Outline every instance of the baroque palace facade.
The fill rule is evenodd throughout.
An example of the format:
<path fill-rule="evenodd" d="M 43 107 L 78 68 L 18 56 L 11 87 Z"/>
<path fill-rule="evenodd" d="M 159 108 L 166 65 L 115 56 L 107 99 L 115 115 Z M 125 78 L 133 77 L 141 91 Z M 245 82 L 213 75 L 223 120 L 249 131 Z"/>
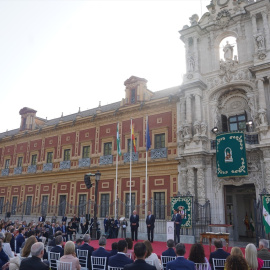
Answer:
<path fill-rule="evenodd" d="M 179 181 L 182 189 L 194 194 L 202 204 L 209 199 L 211 206 L 211 223 L 216 224 L 233 224 L 232 236 L 236 241 L 240 236 L 245 236 L 247 229 L 243 221 L 247 214 L 249 221 L 256 214 L 253 205 L 254 199 L 258 200 L 264 189 L 270 193 L 270 134 L 269 130 L 270 112 L 270 89 L 269 85 L 270 65 L 270 33 L 269 29 L 270 15 L 270 0 L 212 0 L 207 7 L 209 12 L 205 13 L 200 19 L 196 14 L 190 17 L 190 26 L 185 25 L 180 32 L 181 40 L 185 43 L 187 72 L 181 87 L 178 108 L 178 142 L 179 164 Z M 218 178 L 216 160 L 216 135 L 221 132 L 244 131 L 245 137 L 248 175 L 243 177 L 236 177 Z"/>
<path fill-rule="evenodd" d="M 117 123 L 119 123 L 119 130 L 122 154 L 119 158 L 118 167 L 118 216 L 130 216 L 128 211 L 130 183 L 130 158 L 131 118 L 134 125 L 134 130 L 137 152 L 132 154 L 132 167 L 131 196 L 132 208 L 136 207 L 139 214 L 144 217 L 145 204 L 146 150 L 145 142 L 146 120 L 148 118 L 152 146 L 148 153 L 148 199 L 154 201 L 159 205 L 170 205 L 171 197 L 176 195 L 178 190 L 177 151 L 177 123 L 176 106 L 179 87 L 164 90 L 153 93 L 147 89 L 147 80 L 132 76 L 125 83 L 125 97 L 122 101 L 51 120 L 45 120 L 36 116 L 36 111 L 29 108 L 20 109 L 21 121 L 21 128 L 0 134 L 0 166 L 1 170 L 0 207 L 3 216 L 8 212 L 14 217 L 23 215 L 26 219 L 42 215 L 51 216 L 55 214 L 60 217 L 65 213 L 70 217 L 74 215 L 88 214 L 93 215 L 95 196 L 95 177 L 90 177 L 94 188 L 86 189 L 84 181 L 84 175 L 90 172 L 95 174 L 98 169 L 102 175 L 98 188 L 98 217 L 102 218 L 108 215 L 114 216 L 116 173 L 117 141 Z M 166 219 L 170 214 L 170 209 L 164 208 L 160 211 L 156 209 L 156 215 L 161 219 Z"/>

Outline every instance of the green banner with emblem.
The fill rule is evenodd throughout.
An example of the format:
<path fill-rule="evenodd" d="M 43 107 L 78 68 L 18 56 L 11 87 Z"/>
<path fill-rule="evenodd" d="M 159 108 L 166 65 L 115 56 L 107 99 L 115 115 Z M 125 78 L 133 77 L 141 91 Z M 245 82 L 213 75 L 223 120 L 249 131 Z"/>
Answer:
<path fill-rule="evenodd" d="M 192 228 L 192 217 L 193 201 L 193 197 L 191 196 L 182 196 L 178 197 L 172 197 L 171 202 L 172 207 L 171 216 L 173 216 L 173 210 L 175 209 L 179 210 L 179 214 L 183 217 L 182 218 L 181 228 Z"/>
<path fill-rule="evenodd" d="M 235 132 L 231 133 L 226 133 L 217 135 L 216 140 L 216 152 L 217 174 L 218 177 L 228 177 L 243 176 L 248 175 L 248 171 L 246 159 L 245 137 L 243 132 Z"/>

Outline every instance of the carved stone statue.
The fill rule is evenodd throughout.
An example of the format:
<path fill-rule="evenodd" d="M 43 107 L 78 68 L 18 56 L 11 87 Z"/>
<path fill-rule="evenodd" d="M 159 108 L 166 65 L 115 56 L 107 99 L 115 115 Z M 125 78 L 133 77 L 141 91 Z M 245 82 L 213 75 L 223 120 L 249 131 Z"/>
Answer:
<path fill-rule="evenodd" d="M 255 37 L 255 38 L 258 49 L 264 49 L 265 47 L 265 40 L 264 36 L 260 33 L 256 36 Z"/>
<path fill-rule="evenodd" d="M 259 115 L 260 125 L 267 125 L 266 114 L 266 113 L 265 109 L 260 109 L 259 111 Z"/>
<path fill-rule="evenodd" d="M 195 69 L 195 60 L 193 56 L 191 54 L 188 58 L 188 70 L 189 72 L 193 72 Z"/>
<path fill-rule="evenodd" d="M 203 122 L 201 124 L 201 136 L 206 136 L 207 124 Z"/>
<path fill-rule="evenodd" d="M 200 124 L 197 120 L 194 124 L 194 130 L 195 132 L 194 136 L 199 136 L 200 134 Z"/>
<path fill-rule="evenodd" d="M 227 40 L 226 44 L 223 49 L 224 53 L 224 58 L 227 62 L 227 60 L 232 60 L 233 58 L 233 47 L 235 46 L 230 45 L 228 41 Z"/>
<path fill-rule="evenodd" d="M 196 25 L 198 23 L 199 17 L 197 14 L 192 15 L 189 19 L 191 24 L 192 25 Z"/>

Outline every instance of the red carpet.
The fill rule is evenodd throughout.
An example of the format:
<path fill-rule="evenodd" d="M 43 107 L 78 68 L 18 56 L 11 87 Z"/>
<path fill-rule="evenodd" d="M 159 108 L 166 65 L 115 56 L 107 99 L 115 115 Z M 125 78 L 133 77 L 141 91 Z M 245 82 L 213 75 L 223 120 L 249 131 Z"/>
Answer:
<path fill-rule="evenodd" d="M 157 254 L 160 257 L 163 251 L 164 251 L 167 249 L 166 244 L 166 242 L 155 242 L 155 240 L 152 244 L 153 250 L 153 252 Z M 110 251 L 111 249 L 111 244 L 120 240 L 122 240 L 119 238 L 117 239 L 107 239 L 107 241 L 106 250 Z M 210 254 L 209 249 L 209 245 L 203 245 L 205 253 L 206 258 L 210 259 L 209 258 Z M 189 254 L 192 244 L 185 244 L 186 249 L 186 253 L 185 258 L 187 258 Z M 90 244 L 92 246 L 96 249 L 99 247 L 98 244 L 98 240 L 92 240 Z M 212 252 L 216 249 L 215 248 L 212 244 L 212 248 L 211 250 Z M 230 252 L 232 247 L 228 247 L 228 252 Z M 244 255 L 244 248 L 241 248 L 241 249 Z M 143 240 L 139 240 L 138 242 L 143 242 Z M 135 244 L 137 242 L 134 242 L 134 246 Z M 225 250 L 226 250 L 225 246 L 224 249 Z"/>

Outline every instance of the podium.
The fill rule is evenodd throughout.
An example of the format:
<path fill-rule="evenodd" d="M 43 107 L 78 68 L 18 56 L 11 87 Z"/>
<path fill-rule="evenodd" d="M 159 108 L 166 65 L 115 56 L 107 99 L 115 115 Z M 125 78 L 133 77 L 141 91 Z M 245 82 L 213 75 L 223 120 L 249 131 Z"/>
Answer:
<path fill-rule="evenodd" d="M 166 227 L 167 240 L 172 239 L 174 240 L 174 222 L 168 221 L 167 222 L 167 229 Z"/>

